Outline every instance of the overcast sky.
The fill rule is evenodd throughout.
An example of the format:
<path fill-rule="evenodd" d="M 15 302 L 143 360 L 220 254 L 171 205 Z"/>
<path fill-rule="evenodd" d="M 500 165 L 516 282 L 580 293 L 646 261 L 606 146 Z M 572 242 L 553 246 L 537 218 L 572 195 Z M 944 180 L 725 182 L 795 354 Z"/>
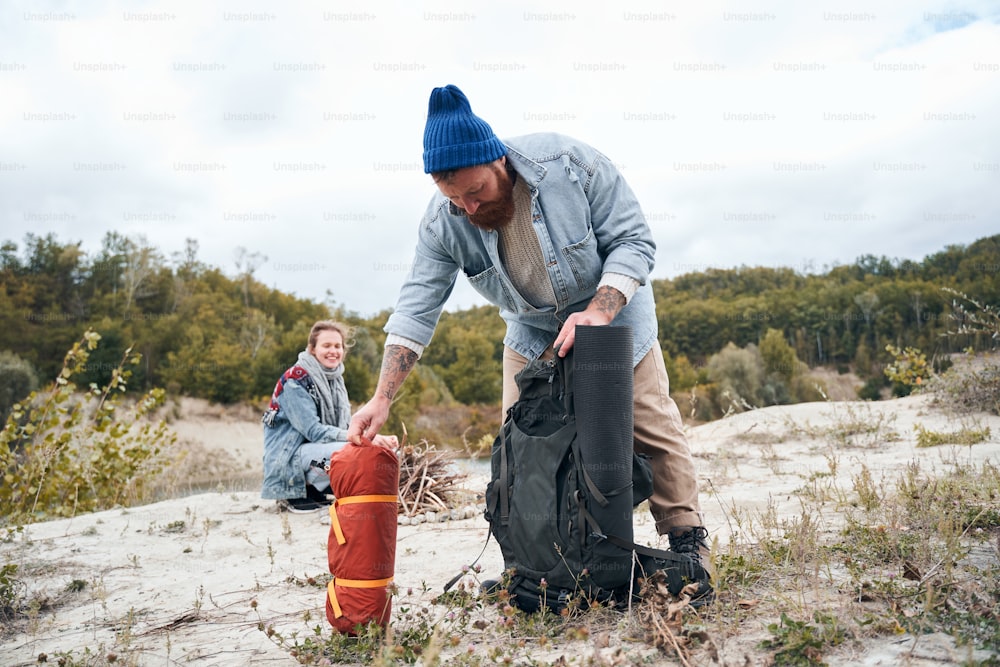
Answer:
<path fill-rule="evenodd" d="M 621 168 L 643 205 L 658 247 L 654 279 L 715 267 L 768 266 L 815 272 L 869 253 L 918 260 L 951 244 L 967 244 L 1000 230 L 1000 2 L 906 0 L 895 2 L 620 2 L 589 8 L 578 2 L 336 2 L 29 2 L 6 0 L 0 8 L 0 237 L 22 244 L 25 234 L 54 233 L 62 243 L 79 241 L 93 254 L 108 230 L 146 239 L 167 257 L 197 238 L 201 260 L 234 275 L 237 248 L 259 255 L 258 280 L 283 291 L 322 301 L 329 289 L 335 302 L 364 316 L 391 307 L 411 262 L 417 222 L 435 188 L 421 168 L 422 136 L 430 89 L 456 83 L 501 138 L 545 129 L 571 134 L 596 146 Z M 482 303 L 461 277 L 450 309 Z"/>

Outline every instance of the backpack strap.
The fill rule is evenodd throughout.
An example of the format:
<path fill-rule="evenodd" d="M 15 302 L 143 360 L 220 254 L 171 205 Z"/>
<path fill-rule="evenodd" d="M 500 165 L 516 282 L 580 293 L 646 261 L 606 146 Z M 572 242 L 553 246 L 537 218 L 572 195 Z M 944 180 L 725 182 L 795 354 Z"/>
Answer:
<path fill-rule="evenodd" d="M 601 507 L 608 507 L 609 502 L 603 493 L 602 494 L 585 469 L 582 465 L 578 466 L 588 490 Z M 576 444 L 574 441 L 574 449 L 576 448 Z"/>
<path fill-rule="evenodd" d="M 631 551 L 646 548 L 634 544 L 616 536 L 608 535 L 599 522 L 586 508 L 581 496 L 581 492 L 578 488 L 574 494 L 579 516 L 579 526 L 589 526 L 589 531 L 581 531 L 581 547 L 585 544 L 588 534 L 606 541 L 627 551 Z M 589 490 L 602 507 L 606 507 L 610 502 L 599 492 L 580 465 L 579 470 L 586 481 Z M 614 496 L 629 489 L 632 485 L 630 484 L 610 494 Z"/>
<path fill-rule="evenodd" d="M 559 388 L 564 405 L 565 414 L 570 415 L 575 415 L 574 394 L 573 386 L 571 377 L 572 371 L 573 356 L 571 352 L 565 357 L 558 357 L 558 350 L 555 351 L 556 369 L 560 382 Z"/>
<path fill-rule="evenodd" d="M 492 530 L 488 530 L 486 541 L 480 553 L 472 563 L 468 566 L 468 570 L 472 570 L 484 554 L 489 543 L 492 534 Z M 445 584 L 444 591 L 446 594 L 451 588 L 466 572 L 465 568 Z"/>
<path fill-rule="evenodd" d="M 508 414 L 504 424 L 501 425 L 500 433 L 501 439 L 499 480 L 500 525 L 505 526 L 509 525 L 510 503 L 509 464 L 507 453 L 507 434 L 512 417 L 511 410 L 508 410 Z"/>
<path fill-rule="evenodd" d="M 635 543 L 613 535 L 603 535 L 604 539 L 613 544 L 627 550 L 634 551 L 638 554 L 666 561 L 678 563 L 691 563 L 691 558 L 685 555 L 666 550 L 649 547 Z"/>
<path fill-rule="evenodd" d="M 678 596 L 685 586 L 694 582 L 708 582 L 709 575 L 700 563 L 686 555 L 675 553 L 671 551 L 638 545 L 613 535 L 608 535 L 604 538 L 610 543 L 625 549 L 631 549 L 638 557 L 638 566 L 640 570 L 640 576 L 647 577 L 657 570 L 662 572 L 666 578 L 668 589 L 672 595 Z M 706 593 L 700 592 L 693 597 L 700 598 Z M 712 594 L 709 586 L 708 593 Z"/>

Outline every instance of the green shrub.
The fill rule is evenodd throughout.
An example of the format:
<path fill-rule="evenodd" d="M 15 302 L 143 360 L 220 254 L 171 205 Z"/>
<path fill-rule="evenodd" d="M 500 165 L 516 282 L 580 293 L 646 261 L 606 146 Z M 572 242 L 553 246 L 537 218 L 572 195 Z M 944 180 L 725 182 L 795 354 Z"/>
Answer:
<path fill-rule="evenodd" d="M 804 621 L 797 621 L 782 612 L 780 623 L 769 624 L 767 629 L 774 637 L 761 642 L 760 647 L 767 649 L 776 649 L 771 664 L 778 666 L 817 666 L 827 664 L 822 661 L 822 654 L 830 647 L 841 644 L 849 635 L 838 623 L 834 616 L 815 611 L 813 615 L 814 625 Z"/>
<path fill-rule="evenodd" d="M 56 379 L 43 392 L 30 394 L 24 402 L 14 405 L 0 436 L 0 473 L 3 477 L 0 493 L 0 524 L 9 526 L 40 519 L 71 515 L 141 502 L 149 497 L 153 488 L 153 481 L 167 463 L 163 450 L 176 437 L 169 432 L 165 422 L 153 423 L 145 418 L 148 413 L 164 401 L 165 391 L 154 389 L 128 406 L 120 404 L 131 373 L 124 366 L 137 364 L 140 358 L 128 350 L 104 388 L 92 383 L 86 392 L 78 392 L 71 378 L 85 368 L 90 352 L 97 347 L 100 335 L 88 330 L 65 356 L 63 367 Z"/>
<path fill-rule="evenodd" d="M 694 367 L 686 355 L 681 354 L 675 357 L 664 351 L 663 356 L 669 379 L 671 392 L 675 392 L 680 393 L 689 391 L 699 383 L 699 370 Z"/>
<path fill-rule="evenodd" d="M 862 387 L 858 391 L 859 399 L 873 401 L 881 400 L 882 396 L 882 389 L 889 384 L 887 379 L 883 376 L 874 376 L 867 379 Z"/>
<path fill-rule="evenodd" d="M 893 361 L 883 371 L 886 377 L 893 382 L 894 395 L 901 396 L 909 395 L 914 389 L 924 386 L 931 377 L 931 367 L 926 358 L 925 354 L 918 349 L 911 347 L 907 347 L 902 350 L 889 343 L 884 349 L 893 357 Z"/>
<path fill-rule="evenodd" d="M 13 405 L 27 396 L 38 387 L 38 379 L 34 367 L 27 361 L 9 351 L 1 351 L 0 356 L 0 419 L 6 419 Z"/>
<path fill-rule="evenodd" d="M 6 563 L 0 569 L 0 627 L 6 625 L 20 609 L 24 595 L 25 583 L 17 577 L 19 566 L 13 563 Z"/>
<path fill-rule="evenodd" d="M 711 357 L 708 363 L 708 374 L 715 387 L 713 400 L 724 414 L 731 411 L 739 412 L 759 406 L 761 402 L 759 393 L 763 385 L 764 373 L 763 364 L 757 348 L 752 344 L 743 349 L 738 348 L 735 344 L 729 343 L 724 349 Z"/>
<path fill-rule="evenodd" d="M 949 432 L 940 432 L 927 429 L 922 424 L 915 424 L 914 429 L 917 433 L 917 447 L 932 447 L 945 444 L 972 445 L 986 441 L 990 436 L 990 430 L 988 426 L 982 429 L 970 428 L 963 428 L 957 431 Z"/>
<path fill-rule="evenodd" d="M 781 331 L 774 329 L 768 329 L 759 346 L 759 351 L 766 374 L 770 377 L 780 378 L 787 386 L 799 371 L 801 365 L 794 349 L 787 342 Z"/>

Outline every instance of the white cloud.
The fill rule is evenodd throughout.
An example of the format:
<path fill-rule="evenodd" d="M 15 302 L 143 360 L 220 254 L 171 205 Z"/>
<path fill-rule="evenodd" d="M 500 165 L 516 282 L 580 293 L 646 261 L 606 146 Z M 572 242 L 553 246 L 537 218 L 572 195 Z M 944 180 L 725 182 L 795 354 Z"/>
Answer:
<path fill-rule="evenodd" d="M 760 3 L 713 2 L 693 5 L 642 2 L 586 8 L 574 3 L 398 2 L 202 3 L 157 1 L 137 6 L 109 0 L 81 11 L 67 3 L 11 3 L 0 11 L 4 42 L 0 44 L 0 215 L 6 240 L 49 231 L 95 252 L 106 230 L 145 235 L 169 256 L 190 236 L 200 240 L 203 260 L 231 272 L 236 246 L 268 256 L 257 277 L 278 289 L 321 300 L 329 289 L 337 302 L 364 314 L 391 307 L 411 258 L 415 226 L 433 190 L 421 167 L 421 141 L 428 93 L 432 87 L 455 82 L 502 137 L 538 130 L 559 130 L 592 142 L 619 164 L 643 203 L 658 242 L 657 278 L 705 268 L 757 265 L 817 268 L 870 253 L 918 259 L 943 247 L 995 233 L 1000 179 L 1000 27 L 995 3 Z M 450 306 L 465 307 L 479 301 L 461 278 Z"/>

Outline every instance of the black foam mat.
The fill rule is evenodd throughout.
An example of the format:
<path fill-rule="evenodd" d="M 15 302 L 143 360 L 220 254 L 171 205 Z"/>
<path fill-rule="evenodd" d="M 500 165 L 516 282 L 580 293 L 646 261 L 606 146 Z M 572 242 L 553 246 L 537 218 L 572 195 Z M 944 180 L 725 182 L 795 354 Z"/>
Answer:
<path fill-rule="evenodd" d="M 632 477 L 633 427 L 633 335 L 630 327 L 606 326 L 576 326 L 574 349 L 574 383 L 575 405 L 580 453 L 584 467 L 600 491 L 611 492 L 630 484 Z"/>

